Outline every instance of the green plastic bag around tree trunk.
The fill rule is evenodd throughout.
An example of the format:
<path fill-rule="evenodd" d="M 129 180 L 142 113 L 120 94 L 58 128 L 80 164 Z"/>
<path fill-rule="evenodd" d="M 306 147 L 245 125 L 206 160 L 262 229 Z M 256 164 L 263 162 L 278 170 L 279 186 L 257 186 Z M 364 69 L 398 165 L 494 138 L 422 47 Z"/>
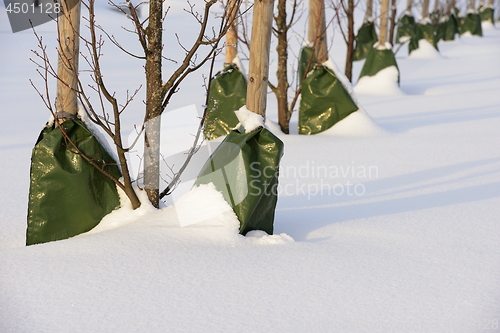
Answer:
<path fill-rule="evenodd" d="M 455 15 L 451 14 L 444 22 L 440 23 L 439 28 L 439 38 L 445 41 L 451 41 L 455 39 L 455 35 L 459 33 L 459 28 L 458 21 Z"/>
<path fill-rule="evenodd" d="M 365 59 L 370 50 L 373 46 L 378 40 L 378 39 L 374 24 L 373 22 L 367 22 L 362 25 L 358 32 L 356 39 L 356 45 L 353 57 L 354 61 Z"/>
<path fill-rule="evenodd" d="M 443 40 L 445 34 L 446 26 L 447 21 L 443 21 L 445 22 L 440 22 L 435 29 L 436 33 L 436 39 L 438 42 L 442 40 Z"/>
<path fill-rule="evenodd" d="M 484 7 L 483 7 L 479 10 L 479 14 L 481 18 L 482 21 L 488 21 L 494 24 L 494 9 L 490 7 L 486 6 Z"/>
<path fill-rule="evenodd" d="M 300 55 L 298 67 L 298 80 L 299 84 L 301 84 L 303 79 L 304 79 L 308 65 L 309 63 L 309 68 L 308 72 L 311 72 L 313 69 L 316 61 L 316 57 L 313 53 L 311 47 L 303 47 Z"/>
<path fill-rule="evenodd" d="M 422 32 L 422 34 L 423 38 L 427 40 L 430 44 L 434 46 L 435 49 L 439 51 L 437 43 L 438 42 L 435 28 L 432 24 L 428 23 L 424 24 L 417 24 Z"/>
<path fill-rule="evenodd" d="M 222 71 L 218 72 L 212 80 L 209 95 L 208 113 L 205 122 L 204 134 L 205 138 L 209 140 L 222 136 L 227 135 L 239 122 L 234 112 L 246 104 L 246 98 L 247 84 L 243 75 L 236 65 L 228 65 Z"/>
<path fill-rule="evenodd" d="M 478 36 L 482 36 L 482 30 L 481 19 L 479 15 L 480 14 L 472 13 L 468 13 L 464 21 L 460 28 L 460 34 L 465 34 L 463 33 L 469 32 L 473 35 Z"/>
<path fill-rule="evenodd" d="M 97 225 L 103 217 L 119 206 L 120 202 L 115 183 L 109 178 L 103 174 L 81 156 L 74 153 L 74 147 L 63 136 L 60 129 L 56 126 L 43 128 L 32 153 L 28 210 L 26 244 L 29 245 L 64 239 L 89 231 Z M 121 173 L 116 163 L 82 122 L 69 119 L 62 124 L 68 136 L 85 156 L 92 158 L 98 163 L 105 166 L 105 170 L 117 178 L 121 178 Z"/>
<path fill-rule="evenodd" d="M 301 88 L 301 99 L 299 107 L 299 117 L 298 130 L 299 134 L 308 135 L 319 133 L 330 128 L 339 121 L 343 119 L 353 112 L 359 110 L 350 95 L 337 78 L 332 71 L 323 66 L 315 67 L 302 83 Z"/>
<path fill-rule="evenodd" d="M 374 76 L 380 71 L 388 67 L 395 66 L 398 70 L 398 85 L 400 81 L 399 74 L 399 70 L 394 53 L 391 49 L 379 49 L 372 47 L 368 55 L 360 74 L 360 78 L 364 76 Z"/>
<path fill-rule="evenodd" d="M 413 16 L 412 15 L 404 14 L 399 21 L 397 25 L 396 38 L 396 43 L 402 43 L 408 41 L 412 37 L 414 33 L 413 32 L 415 28 L 415 20 Z"/>
<path fill-rule="evenodd" d="M 421 28 L 419 24 L 414 24 L 414 28 L 411 32 L 410 40 L 408 45 L 409 53 L 410 55 L 412 51 L 418 49 L 419 45 L 419 40 L 424 38 L 422 29 Z"/>
<path fill-rule="evenodd" d="M 201 170 L 194 185 L 213 183 L 218 191 L 222 192 L 227 203 L 231 205 L 240 222 L 240 233 L 244 235 L 253 230 L 262 230 L 272 235 L 275 210 L 278 196 L 278 173 L 279 165 L 283 152 L 283 143 L 273 134 L 268 130 L 262 127 L 246 134 L 244 128 L 240 127 L 239 129 L 231 131 L 210 157 Z"/>

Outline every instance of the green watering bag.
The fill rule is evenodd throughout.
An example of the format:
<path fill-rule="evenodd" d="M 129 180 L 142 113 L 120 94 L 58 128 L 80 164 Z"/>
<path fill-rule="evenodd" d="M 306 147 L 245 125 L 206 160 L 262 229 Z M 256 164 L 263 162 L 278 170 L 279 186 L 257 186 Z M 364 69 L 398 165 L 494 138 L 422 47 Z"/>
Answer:
<path fill-rule="evenodd" d="M 28 210 L 26 244 L 30 245 L 64 239 L 89 231 L 97 225 L 103 217 L 119 206 L 120 202 L 115 183 L 104 175 L 81 156 L 74 153 L 74 147 L 63 136 L 60 129 L 56 126 L 43 128 L 32 153 Z M 68 136 L 85 156 L 92 158 L 98 163 L 105 166 L 105 170 L 117 178 L 121 178 L 121 172 L 114 160 L 85 126 L 81 121 L 69 119 L 62 123 Z"/>
<path fill-rule="evenodd" d="M 465 18 L 463 23 L 460 27 L 460 34 L 465 34 L 463 33 L 469 32 L 473 35 L 478 36 L 482 36 L 482 32 L 481 17 L 477 14 L 473 13 L 469 13 Z"/>
<path fill-rule="evenodd" d="M 235 65 L 227 65 L 223 71 L 217 73 L 211 83 L 209 95 L 208 113 L 205 123 L 204 134 L 206 139 L 213 139 L 228 134 L 239 122 L 233 111 L 239 110 L 246 102 L 247 83 L 243 75 Z"/>
<path fill-rule="evenodd" d="M 439 24 L 437 33 L 438 37 L 438 40 L 450 41 L 455 39 L 455 35 L 459 33 L 459 28 L 458 21 L 455 15 L 451 14 L 446 21 L 443 22 Z"/>
<path fill-rule="evenodd" d="M 349 94 L 334 74 L 334 73 L 325 67 L 315 67 L 302 83 L 301 94 L 301 99 L 299 107 L 299 119 L 298 130 L 299 134 L 309 135 L 318 133 L 326 130 L 358 109 L 356 105 Z"/>
<path fill-rule="evenodd" d="M 422 38 L 426 39 L 429 43 L 433 45 L 436 50 L 438 50 L 438 46 L 437 44 L 438 40 L 435 27 L 432 24 L 429 23 L 425 24 L 417 24 L 422 32 Z"/>
<path fill-rule="evenodd" d="M 359 30 L 356 39 L 356 45 L 353 57 L 353 60 L 356 61 L 361 60 L 366 58 L 370 50 L 373 46 L 378 40 L 378 39 L 374 24 L 373 22 L 369 22 L 363 24 Z"/>
<path fill-rule="evenodd" d="M 218 191 L 222 192 L 226 201 L 232 207 L 240 222 L 240 233 L 244 235 L 251 230 L 261 230 L 273 235 L 273 223 L 278 194 L 278 173 L 279 165 L 283 152 L 283 143 L 273 134 L 265 128 L 261 128 L 246 134 L 244 128 L 240 127 L 239 129 L 231 131 L 210 157 L 201 170 L 194 185 L 213 183 Z"/>
<path fill-rule="evenodd" d="M 484 7 L 479 10 L 479 14 L 481 18 L 482 21 L 488 21 L 494 24 L 494 9 L 490 7 Z"/>
<path fill-rule="evenodd" d="M 360 78 L 364 76 L 373 76 L 377 74 L 381 70 L 391 66 L 396 66 L 398 69 L 398 74 L 399 70 L 394 53 L 391 49 L 377 49 L 372 47 L 368 55 L 364 65 L 360 74 Z M 399 82 L 399 74 L 398 75 L 398 84 Z"/>
<path fill-rule="evenodd" d="M 413 32 L 415 28 L 415 20 L 413 16 L 405 14 L 399 21 L 397 25 L 396 38 L 396 43 L 402 43 L 401 38 L 405 37 L 409 38 L 413 36 Z"/>
<path fill-rule="evenodd" d="M 303 47 L 300 55 L 298 67 L 298 80 L 299 84 L 301 83 L 304 78 L 307 68 L 308 72 L 312 71 L 314 67 L 316 61 L 316 57 L 313 53 L 311 47 Z M 308 68 L 308 64 L 309 64 L 309 68 Z"/>

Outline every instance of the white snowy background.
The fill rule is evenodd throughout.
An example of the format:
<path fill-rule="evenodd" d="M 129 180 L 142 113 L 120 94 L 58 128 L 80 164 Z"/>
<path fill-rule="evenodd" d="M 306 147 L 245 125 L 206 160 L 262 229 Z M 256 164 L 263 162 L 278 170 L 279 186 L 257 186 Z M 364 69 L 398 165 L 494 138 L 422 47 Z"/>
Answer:
<path fill-rule="evenodd" d="M 408 58 L 406 45 L 396 54 L 402 82 L 399 90 L 383 75 L 358 90 L 357 99 L 364 111 L 353 114 L 328 131 L 314 136 L 297 136 L 297 115 L 292 116 L 292 135 L 284 135 L 278 130 L 275 97 L 269 93 L 267 116 L 270 129 L 286 144 L 281 167 L 280 190 L 273 237 L 255 231 L 246 237 L 238 235 L 238 221 L 217 192 L 209 186 L 201 187 L 179 199 L 177 207 L 190 212 L 195 219 L 212 218 L 182 228 L 173 205 L 155 211 L 142 195 L 143 206 L 135 212 L 127 205 L 109 215 L 91 232 L 66 240 L 25 247 L 25 239 L 31 150 L 49 114 L 28 81 L 43 85 L 30 58 L 38 43 L 30 31 L 12 34 L 4 7 L 0 8 L 0 106 L 2 122 L 0 142 L 0 332 L 426 332 L 500 332 L 500 29 L 485 25 L 483 38 L 467 36 L 452 42 L 439 42 L 440 54 L 424 50 Z M 103 55 L 105 80 L 118 97 L 144 83 L 142 61 L 128 57 L 108 42 Z M 175 39 L 174 32 L 189 46 L 198 26 L 176 1 L 165 22 L 165 56 L 181 61 L 183 54 Z M 172 139 L 172 153 L 188 148 L 198 123 L 195 112 L 172 112 L 162 117 L 165 137 L 182 129 L 186 139 Z M 183 84 L 169 106 L 170 111 L 185 107 L 201 110 L 205 98 L 200 71 Z M 139 44 L 119 27 L 127 24 L 122 14 L 109 9 L 104 1 L 98 4 L 98 21 L 128 47 L 139 53 Z M 346 49 L 340 34 L 329 28 L 330 57 L 343 71 Z M 143 116 L 144 90 L 124 117 L 126 137 Z M 56 32 L 53 22 L 37 27 L 55 61 Z M 293 62 L 303 41 L 294 37 L 289 54 Z M 272 46 L 271 81 L 276 83 L 275 41 Z M 353 79 L 356 83 L 364 61 L 354 63 Z M 172 72 L 176 65 L 165 61 L 164 76 Z M 305 15 L 294 29 L 299 35 L 305 27 Z M 361 7 L 356 14 L 358 28 L 364 15 Z"/>

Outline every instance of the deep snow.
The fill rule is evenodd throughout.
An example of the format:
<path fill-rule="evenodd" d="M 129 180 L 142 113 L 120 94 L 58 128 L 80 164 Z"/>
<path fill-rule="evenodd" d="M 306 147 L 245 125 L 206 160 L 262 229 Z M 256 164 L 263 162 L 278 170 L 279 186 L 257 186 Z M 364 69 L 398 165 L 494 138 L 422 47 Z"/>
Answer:
<path fill-rule="evenodd" d="M 500 87 L 500 29 L 484 29 L 484 37 L 464 37 L 456 41 L 439 44 L 440 57 L 407 57 L 406 46 L 397 53 L 403 95 L 357 94 L 357 99 L 364 111 L 355 113 L 326 132 L 315 136 L 282 135 L 278 129 L 275 98 L 269 94 L 267 126 L 286 144 L 280 172 L 280 191 L 273 237 L 254 232 L 246 237 L 238 236 L 235 216 L 208 185 L 184 196 L 179 207 L 169 206 L 157 211 L 145 203 L 137 212 L 126 206 L 107 217 L 94 231 L 67 240 L 24 247 L 31 147 L 49 116 L 27 79 L 40 83 L 29 59 L 37 42 L 30 32 L 11 34 L 4 9 L 0 9 L 0 96 L 3 124 L 0 136 L 0 173 L 4 176 L 0 199 L 0 332 L 15 332 L 466 332 L 499 331 L 500 309 Z M 172 154 L 188 148 L 199 121 L 195 116 L 204 102 L 201 74 L 193 76 L 172 100 L 171 110 L 187 107 L 184 120 L 176 111 L 163 116 L 163 125 L 173 133 L 184 131 L 185 139 L 172 140 Z M 106 51 L 107 77 L 119 95 L 143 83 L 141 63 L 124 57 L 109 44 Z M 196 29 L 179 8 L 174 8 L 168 18 L 183 39 Z M 329 55 L 338 64 L 344 64 L 345 46 L 337 33 Z M 143 109 L 141 101 L 134 103 L 125 119 L 130 134 Z M 122 17 L 100 4 L 106 25 L 123 25 Z M 181 227 L 182 207 L 195 218 L 212 216 L 207 220 Z M 38 28 L 53 50 L 55 37 L 50 23 Z M 363 61 L 354 63 L 354 82 L 362 69 Z M 276 61 L 271 63 L 271 81 L 276 70 Z M 302 41 L 290 45 L 296 54 Z M 297 114 L 293 114 L 291 126 L 297 127 Z M 373 82 L 377 89 L 387 81 Z M 182 55 L 180 48 L 168 54 Z"/>

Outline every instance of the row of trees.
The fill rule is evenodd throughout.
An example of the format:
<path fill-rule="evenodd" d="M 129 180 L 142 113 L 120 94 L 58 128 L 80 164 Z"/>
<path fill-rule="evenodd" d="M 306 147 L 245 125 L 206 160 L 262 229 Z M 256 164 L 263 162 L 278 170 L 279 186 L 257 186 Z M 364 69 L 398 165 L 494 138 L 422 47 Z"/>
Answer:
<path fill-rule="evenodd" d="M 75 114 L 77 101 L 82 105 L 90 120 L 109 136 L 114 144 L 123 175 L 121 179 L 107 174 L 127 195 L 134 208 L 139 207 L 141 203 L 134 190 L 134 181 L 129 172 L 126 155 L 134 146 L 125 146 L 122 134 L 121 115 L 142 90 L 141 84 L 122 100 L 118 100 L 113 88 L 109 86 L 102 72 L 103 46 L 109 41 L 124 52 L 127 57 L 143 60 L 145 70 L 144 93 L 145 109 L 140 121 L 139 134 L 145 132 L 144 183 L 149 200 L 155 207 L 159 207 L 160 193 L 159 175 L 160 165 L 159 141 L 160 133 L 160 119 L 183 81 L 191 74 L 203 68 L 212 78 L 215 59 L 225 47 L 223 38 L 229 31 L 234 40 L 250 48 L 251 41 L 248 35 L 247 13 L 253 5 L 241 0 L 229 0 L 223 4 L 218 16 L 212 13 L 217 4 L 217 0 L 205 0 L 203 9 L 198 11 L 196 6 L 187 2 L 186 12 L 199 26 L 198 34 L 189 41 L 179 41 L 186 55 L 177 65 L 176 70 L 166 78 L 162 69 L 168 50 L 163 43 L 164 25 L 168 23 L 168 13 L 163 10 L 164 0 L 150 0 L 147 18 L 139 16 L 140 8 L 145 4 L 128 1 L 122 6 L 109 1 L 112 6 L 124 13 L 129 22 L 128 30 L 134 33 L 141 50 L 139 55 L 126 49 L 98 23 L 99 15 L 95 9 L 96 0 L 66 0 L 64 10 L 58 19 L 59 40 L 58 57 L 58 66 L 54 66 L 47 52 L 41 36 L 36 35 L 38 39 L 38 49 L 34 51 L 38 72 L 45 82 L 44 88 L 35 87 L 46 106 L 54 116 L 56 124 L 64 134 L 65 112 Z M 290 74 L 289 42 L 291 37 L 301 38 L 314 48 L 307 65 L 309 69 L 314 61 L 320 64 L 328 59 L 326 32 L 334 26 L 338 27 L 347 46 L 345 74 L 352 81 L 352 66 L 356 43 L 354 15 L 356 9 L 363 2 L 354 0 L 311 0 L 307 5 L 299 0 L 277 0 L 273 31 L 277 41 L 277 65 L 276 80 L 269 80 L 269 88 L 276 96 L 278 104 L 279 123 L 283 133 L 289 133 L 289 122 L 300 94 L 300 78 Z M 391 0 L 387 41 L 392 43 L 397 22 L 396 0 Z M 306 12 L 306 6 L 309 10 L 309 25 L 307 38 L 299 36 L 294 26 Z M 206 107 L 199 128 L 186 162 L 186 165 L 201 143 L 203 126 L 208 111 Z M 77 152 L 102 172 L 106 174 L 106 165 L 98 163 L 95 156 L 85 156 L 74 143 L 69 142 Z M 87 78 L 93 84 L 84 84 L 78 69 L 79 56 L 90 70 Z M 372 0 L 366 0 L 365 22 L 376 21 Z M 58 82 L 58 94 L 54 102 L 49 94 L 49 78 L 55 78 Z M 177 173 L 162 193 L 168 193 L 174 188 L 179 178 Z M 86 31 L 82 34 L 75 20 L 80 17 L 81 8 Z M 325 18 L 325 5 L 333 10 L 333 17 Z M 425 17 L 429 0 L 424 0 L 421 15 Z M 407 10 L 411 10 L 413 3 L 409 0 Z M 436 0 L 435 12 L 441 8 Z M 453 6 L 447 3 L 447 10 Z M 69 103 L 67 96 L 73 96 Z"/>

